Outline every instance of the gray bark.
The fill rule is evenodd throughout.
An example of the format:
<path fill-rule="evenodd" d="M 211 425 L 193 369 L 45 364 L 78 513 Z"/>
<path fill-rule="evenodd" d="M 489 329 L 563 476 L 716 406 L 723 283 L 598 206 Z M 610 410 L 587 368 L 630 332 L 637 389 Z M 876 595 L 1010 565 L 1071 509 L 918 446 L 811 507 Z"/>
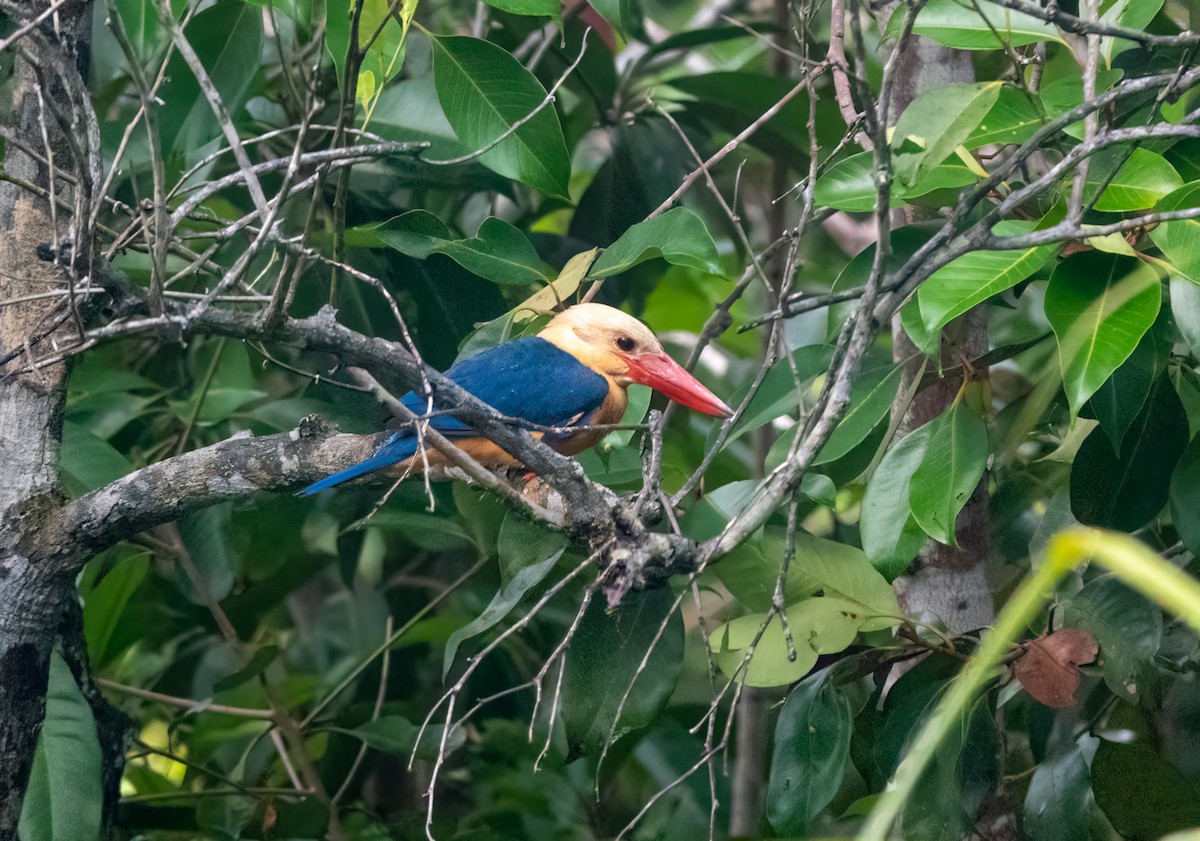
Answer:
<path fill-rule="evenodd" d="M 61 365 L 31 373 L 5 377 L 0 383 L 0 529 L 0 840 L 14 838 L 44 711 L 49 662 L 66 600 L 72 597 L 73 579 L 52 566 L 40 564 L 21 549 L 19 537 L 37 526 L 58 503 L 58 458 L 68 368 Z M 83 33 L 90 25 L 90 9 L 86 4 L 68 3 L 59 10 L 59 30 L 52 38 L 37 30 L 20 42 L 33 61 L 17 50 L 10 85 L 9 127 L 27 148 L 50 153 L 57 165 L 66 168 L 75 165 L 64 133 L 49 108 L 63 81 L 52 69 L 76 63 Z M 66 285 L 66 269 L 55 262 L 55 245 L 73 242 L 70 214 L 60 211 L 54 220 L 48 201 L 8 182 L 0 183 L 0 298 L 14 298 Z M 46 304 L 34 301 L 0 308 L 0 353 L 18 349 L 33 336 L 46 334 L 48 342 L 68 333 L 67 320 L 55 328 L 56 318 Z M 71 202 L 71 196 L 62 178 L 53 184 L 48 169 L 13 143 L 6 144 L 4 171 Z M 46 3 L 29 3 L 25 14 L 36 14 Z"/>
<path fill-rule="evenodd" d="M 996 614 L 987 575 L 990 553 L 987 481 L 986 475 L 960 515 L 956 529 L 960 549 L 929 541 L 907 576 L 897 579 L 896 588 L 900 603 L 907 614 L 922 621 L 941 623 L 953 632 L 965 632 L 989 625 Z M 979 307 L 952 323 L 943 332 L 941 358 L 945 367 L 957 371 L 918 393 L 901 428 L 905 430 L 915 429 L 941 414 L 954 401 L 965 376 L 987 377 L 986 368 L 968 372 L 962 361 L 977 359 L 987 353 L 987 313 Z M 946 84 L 975 81 L 970 55 L 918 36 L 911 39 L 898 64 L 890 112 L 895 120 L 918 95 Z M 898 314 L 893 320 L 894 357 L 898 362 L 912 357 L 916 350 L 904 334 Z M 907 378 L 917 376 L 918 361 L 908 363 Z"/>

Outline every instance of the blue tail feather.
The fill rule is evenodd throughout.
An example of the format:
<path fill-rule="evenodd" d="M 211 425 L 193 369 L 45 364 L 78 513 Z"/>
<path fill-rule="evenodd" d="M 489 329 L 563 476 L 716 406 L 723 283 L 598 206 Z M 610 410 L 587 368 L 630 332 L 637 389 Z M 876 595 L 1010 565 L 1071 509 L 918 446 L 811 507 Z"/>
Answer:
<path fill-rule="evenodd" d="M 410 457 L 416 451 L 416 442 L 414 438 L 391 439 L 374 454 L 363 461 L 323 479 L 297 492 L 297 497 L 307 497 L 355 478 L 396 464 Z"/>

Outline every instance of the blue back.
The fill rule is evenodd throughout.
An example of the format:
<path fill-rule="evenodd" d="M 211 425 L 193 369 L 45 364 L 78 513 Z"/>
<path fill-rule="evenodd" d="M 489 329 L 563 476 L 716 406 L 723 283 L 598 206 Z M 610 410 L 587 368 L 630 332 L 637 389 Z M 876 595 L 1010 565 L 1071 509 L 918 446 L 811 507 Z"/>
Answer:
<path fill-rule="evenodd" d="M 566 426 L 599 407 L 608 395 L 608 381 L 569 354 L 541 338 L 532 337 L 512 341 L 484 351 L 453 366 L 445 373 L 449 379 L 502 414 L 544 426 Z M 305 488 L 298 495 L 306 496 L 350 479 L 403 461 L 414 454 L 417 446 L 413 425 L 407 424 L 390 436 L 372 456 L 362 462 Z M 460 419 L 438 413 L 430 419 L 430 425 L 448 437 L 472 437 L 478 434 Z M 427 414 L 429 402 L 413 391 L 401 398 L 404 405 L 418 415 Z"/>

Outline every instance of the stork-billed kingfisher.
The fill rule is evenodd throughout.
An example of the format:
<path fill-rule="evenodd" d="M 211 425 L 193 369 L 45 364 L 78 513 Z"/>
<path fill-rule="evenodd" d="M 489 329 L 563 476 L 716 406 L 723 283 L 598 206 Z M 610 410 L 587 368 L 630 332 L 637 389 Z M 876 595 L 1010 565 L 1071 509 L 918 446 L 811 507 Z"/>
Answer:
<path fill-rule="evenodd" d="M 565 432 L 531 433 L 562 454 L 575 455 L 597 444 L 607 430 L 588 428 L 620 422 L 627 405 L 627 385 L 643 384 L 690 408 L 719 417 L 731 416 L 730 408 L 663 351 L 660 342 L 642 322 L 612 307 L 590 303 L 573 306 L 554 317 L 537 336 L 507 342 L 457 363 L 445 373 L 449 379 L 502 414 L 537 426 L 565 428 Z M 310 495 L 365 474 L 387 468 L 418 470 L 446 463 L 440 452 L 430 449 L 423 458 L 414 458 L 420 442 L 411 423 L 388 437 L 375 453 L 363 461 L 306 487 L 299 495 Z M 517 463 L 513 457 L 460 420 L 448 415 L 434 415 L 429 424 L 486 467 L 508 467 Z M 428 400 L 410 391 L 400 401 L 417 416 L 427 413 Z"/>

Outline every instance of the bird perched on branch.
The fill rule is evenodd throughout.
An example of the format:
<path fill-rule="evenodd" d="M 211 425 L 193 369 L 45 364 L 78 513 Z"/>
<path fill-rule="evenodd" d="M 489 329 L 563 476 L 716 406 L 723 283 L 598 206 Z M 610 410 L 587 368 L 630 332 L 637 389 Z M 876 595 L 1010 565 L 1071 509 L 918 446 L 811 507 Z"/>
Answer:
<path fill-rule="evenodd" d="M 591 303 L 572 306 L 555 317 L 537 336 L 508 342 L 461 361 L 446 372 L 446 377 L 502 414 L 538 427 L 554 427 L 557 431 L 535 431 L 531 433 L 564 455 L 575 455 L 598 443 L 608 430 L 591 428 L 620 422 L 627 405 L 627 387 L 634 383 L 645 385 L 692 409 L 722 418 L 732 415 L 731 409 L 668 355 L 652 332 L 640 321 L 612 307 Z M 387 468 L 418 470 L 446 463 L 436 450 L 417 458 L 419 440 L 413 424 L 393 433 L 370 458 L 307 487 L 298 494 L 305 497 L 362 475 Z M 454 416 L 441 413 L 428 419 L 429 424 L 486 467 L 508 467 L 517 463 L 512 456 Z M 428 399 L 410 391 L 400 401 L 417 416 L 427 414 Z"/>

